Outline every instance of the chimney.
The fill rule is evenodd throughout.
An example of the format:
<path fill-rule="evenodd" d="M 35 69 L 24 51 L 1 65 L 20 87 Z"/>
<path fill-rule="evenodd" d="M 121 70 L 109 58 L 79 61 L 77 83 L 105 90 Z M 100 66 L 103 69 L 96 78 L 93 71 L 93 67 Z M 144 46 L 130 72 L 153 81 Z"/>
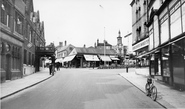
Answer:
<path fill-rule="evenodd" d="M 86 45 L 84 43 L 84 48 L 86 48 Z"/>
<path fill-rule="evenodd" d="M 99 43 L 99 39 L 97 39 L 97 46 Z"/>
<path fill-rule="evenodd" d="M 59 42 L 59 46 L 63 47 L 63 43 L 61 42 Z"/>
<path fill-rule="evenodd" d="M 67 45 L 67 41 L 65 41 L 65 47 Z"/>
<path fill-rule="evenodd" d="M 94 48 L 96 48 L 96 43 L 94 43 Z"/>

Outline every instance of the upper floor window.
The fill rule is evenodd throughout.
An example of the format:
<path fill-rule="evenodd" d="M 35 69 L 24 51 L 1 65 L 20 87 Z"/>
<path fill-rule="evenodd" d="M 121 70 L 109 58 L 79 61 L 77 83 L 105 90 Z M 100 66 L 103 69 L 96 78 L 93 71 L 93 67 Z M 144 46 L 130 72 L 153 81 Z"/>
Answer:
<path fill-rule="evenodd" d="M 10 10 L 11 8 L 9 4 L 3 0 L 1 6 L 1 21 L 4 25 L 8 25 L 6 26 L 10 27 Z"/>
<path fill-rule="evenodd" d="M 19 33 L 19 34 L 23 34 L 23 17 L 17 12 L 15 12 L 15 22 L 14 20 L 15 24 L 15 31 Z"/>

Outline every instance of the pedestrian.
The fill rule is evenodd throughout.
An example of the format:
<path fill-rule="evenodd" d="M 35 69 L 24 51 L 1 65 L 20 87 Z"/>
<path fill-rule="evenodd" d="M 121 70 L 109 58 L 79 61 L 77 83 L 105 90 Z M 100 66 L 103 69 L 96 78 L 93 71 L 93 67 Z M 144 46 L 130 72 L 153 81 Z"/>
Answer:
<path fill-rule="evenodd" d="M 57 62 L 56 67 L 57 67 L 57 71 L 61 70 L 60 69 L 60 64 L 61 63 Z"/>
<path fill-rule="evenodd" d="M 51 76 L 52 70 L 52 64 L 50 62 L 49 67 L 49 73 Z"/>

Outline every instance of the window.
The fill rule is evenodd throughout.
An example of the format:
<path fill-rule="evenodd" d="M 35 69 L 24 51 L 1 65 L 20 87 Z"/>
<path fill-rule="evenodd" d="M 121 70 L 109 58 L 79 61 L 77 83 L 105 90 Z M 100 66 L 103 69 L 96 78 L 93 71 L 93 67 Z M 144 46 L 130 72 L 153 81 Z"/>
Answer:
<path fill-rule="evenodd" d="M 152 50 L 154 47 L 154 39 L 153 36 L 154 38 L 153 33 L 153 29 L 150 29 L 149 34 L 149 50 Z"/>
<path fill-rule="evenodd" d="M 10 10 L 11 8 L 9 4 L 4 1 L 6 0 L 3 0 L 1 6 L 1 11 L 0 9 L 1 13 L 1 22 L 5 25 L 9 27 L 10 27 Z"/>
<path fill-rule="evenodd" d="M 23 33 L 23 17 L 17 12 L 15 12 L 15 21 L 14 19 L 15 27 L 15 31 L 22 35 Z"/>
<path fill-rule="evenodd" d="M 155 19 L 154 24 L 154 47 L 160 46 L 159 45 L 159 26 L 158 17 L 156 16 L 153 18 Z"/>
<path fill-rule="evenodd" d="M 29 35 L 29 42 L 32 42 L 32 30 L 30 28 Z"/>
<path fill-rule="evenodd" d="M 31 52 L 29 52 L 29 59 L 28 64 L 31 65 Z"/>
<path fill-rule="evenodd" d="M 185 32 L 185 2 L 182 6 L 182 20 L 183 22 L 182 21 L 183 27 L 183 32 Z"/>
<path fill-rule="evenodd" d="M 164 76 L 170 77 L 170 68 L 169 63 L 170 65 L 169 61 L 170 55 L 169 57 L 170 52 L 169 54 L 169 49 L 170 49 L 168 45 L 167 47 L 163 48 L 162 51 L 162 66 L 163 76 Z"/>
<path fill-rule="evenodd" d="M 170 19 L 170 25 L 171 29 L 170 27 L 171 31 L 171 38 L 173 38 L 182 33 L 181 22 L 181 15 L 180 8 L 176 7 L 181 2 L 177 3 L 177 5 L 174 6 L 171 10 L 170 13 L 171 14 Z M 176 11 L 174 10 L 177 8 L 178 8 Z"/>
<path fill-rule="evenodd" d="M 24 64 L 27 64 L 27 50 L 24 50 Z"/>
<path fill-rule="evenodd" d="M 161 40 L 161 44 L 162 44 L 168 41 L 169 39 L 169 25 L 168 21 L 169 21 L 167 14 L 160 20 L 160 27 L 161 25 L 160 29 L 160 33 L 161 37 L 160 36 Z"/>

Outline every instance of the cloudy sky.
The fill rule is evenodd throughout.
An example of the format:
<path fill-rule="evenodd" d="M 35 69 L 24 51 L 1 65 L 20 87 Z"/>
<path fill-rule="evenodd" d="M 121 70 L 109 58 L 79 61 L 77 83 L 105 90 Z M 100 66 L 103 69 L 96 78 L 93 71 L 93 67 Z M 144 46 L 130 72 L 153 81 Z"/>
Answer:
<path fill-rule="evenodd" d="M 90 46 L 94 46 L 94 44 L 98 38 L 100 42 L 103 42 L 104 38 L 111 44 L 114 45 L 118 44 L 117 43 L 117 38 L 119 29 L 121 31 L 121 35 L 122 37 L 132 31 L 132 21 L 131 8 L 130 4 L 132 0 L 33 0 L 34 10 L 35 11 L 39 10 L 40 14 L 40 18 L 42 22 L 43 20 L 45 24 L 45 37 L 47 46 L 50 42 L 54 42 L 56 46 L 61 42 L 67 41 L 67 44 L 71 44 L 78 47 L 82 47 L 84 44 L 88 47 Z M 125 42 L 124 40 L 123 38 L 123 42 Z"/>

